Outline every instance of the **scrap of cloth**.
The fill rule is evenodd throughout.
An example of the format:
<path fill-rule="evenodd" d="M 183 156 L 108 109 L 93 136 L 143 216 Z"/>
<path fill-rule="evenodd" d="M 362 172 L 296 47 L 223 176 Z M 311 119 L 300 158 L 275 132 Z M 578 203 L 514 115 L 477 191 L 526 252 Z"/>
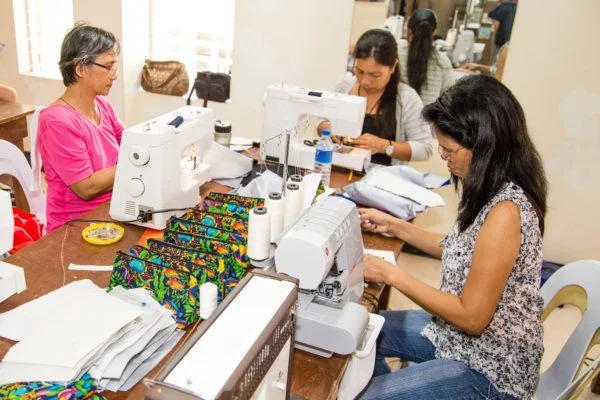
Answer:
<path fill-rule="evenodd" d="M 80 379 L 65 386 L 57 383 L 34 382 L 6 384 L 0 387 L 0 398 L 12 400 L 20 399 L 59 400 L 76 400 L 80 399 L 93 400 L 105 400 L 106 398 L 98 393 L 96 382 L 87 372 Z"/>

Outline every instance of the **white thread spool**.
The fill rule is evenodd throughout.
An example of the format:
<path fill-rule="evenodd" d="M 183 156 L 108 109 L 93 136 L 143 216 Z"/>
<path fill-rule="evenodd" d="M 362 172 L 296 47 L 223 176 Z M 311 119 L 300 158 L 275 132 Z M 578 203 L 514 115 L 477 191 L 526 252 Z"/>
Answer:
<path fill-rule="evenodd" d="M 298 215 L 302 212 L 303 198 L 299 185 L 295 183 L 288 183 L 286 192 L 284 212 L 284 230 L 287 230 L 295 221 Z"/>
<path fill-rule="evenodd" d="M 270 214 L 266 207 L 256 207 L 251 210 L 249 217 L 248 233 L 247 254 L 250 259 L 255 260 L 264 260 L 269 257 L 270 243 Z"/>
<path fill-rule="evenodd" d="M 300 193 L 303 200 L 304 196 L 304 187 L 303 176 L 299 174 L 292 174 L 288 179 L 287 183 L 294 183 L 298 184 Z M 304 208 L 302 202 L 302 209 Z"/>
<path fill-rule="evenodd" d="M 200 286 L 199 290 L 200 310 L 200 316 L 203 320 L 209 318 L 213 311 L 217 308 L 217 304 L 218 288 L 214 283 L 210 282 L 206 282 Z"/>
<path fill-rule="evenodd" d="M 276 238 L 279 236 L 283 229 L 284 211 L 284 204 L 285 200 L 281 193 L 275 192 L 271 192 L 266 200 L 265 205 L 269 211 L 270 217 L 270 242 L 274 243 Z"/>

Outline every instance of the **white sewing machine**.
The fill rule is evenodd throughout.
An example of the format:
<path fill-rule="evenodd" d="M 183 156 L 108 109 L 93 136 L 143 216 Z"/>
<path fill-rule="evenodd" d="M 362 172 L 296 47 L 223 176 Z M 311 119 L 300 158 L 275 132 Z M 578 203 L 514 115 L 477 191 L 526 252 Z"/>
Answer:
<path fill-rule="evenodd" d="M 0 261 L 0 303 L 16 293 L 19 293 L 26 289 L 25 277 L 23 268 L 4 262 Z M 0 256 L 13 248 L 14 230 L 14 218 L 12 209 L 12 205 L 9 192 L 0 190 Z"/>
<path fill-rule="evenodd" d="M 299 87 L 285 84 L 272 84 L 267 89 L 265 104 L 265 114 L 262 138 L 261 155 L 264 159 L 271 157 L 277 158 L 283 163 L 287 149 L 285 130 L 289 128 L 292 132 L 289 147 L 288 165 L 313 170 L 316 149 L 307 134 L 316 132 L 316 126 L 311 130 L 307 129 L 309 125 L 307 121 L 311 117 L 321 117 L 330 120 L 333 135 L 353 138 L 360 136 L 366 109 L 366 99 L 362 97 Z M 371 151 L 346 146 L 342 146 L 341 150 L 333 152 L 333 164 L 339 166 L 361 171 L 366 160 L 370 160 Z"/>
<path fill-rule="evenodd" d="M 364 307 L 359 304 L 363 291 L 363 244 L 358 213 L 354 203 L 340 197 L 326 197 L 310 207 L 280 239 L 275 252 L 275 267 L 277 271 L 299 279 L 300 292 L 298 302 L 296 334 L 296 347 L 327 357 L 331 356 L 332 352 L 340 354 L 351 354 L 363 345 L 369 325 L 369 315 Z"/>
<path fill-rule="evenodd" d="M 394 36 L 397 42 L 403 38 L 404 34 L 403 27 L 404 29 L 404 17 L 399 15 L 394 15 L 387 17 L 383 24 L 382 28 L 387 30 L 391 32 Z"/>
<path fill-rule="evenodd" d="M 473 30 L 463 30 L 457 37 L 453 48 L 451 54 L 451 59 L 453 66 L 457 67 L 466 63 L 473 62 L 474 58 L 474 45 L 475 39 Z"/>
<path fill-rule="evenodd" d="M 298 290 L 296 279 L 264 271 L 254 271 L 249 273 L 223 301 L 207 320 L 203 322 L 154 380 L 144 381 L 151 389 L 145 398 L 149 400 L 236 399 L 250 399 L 283 400 L 289 398 L 291 378 L 290 370 L 293 340 L 295 306 Z"/>
<path fill-rule="evenodd" d="M 211 147 L 213 140 L 212 124 L 214 119 L 212 110 L 193 106 L 187 106 L 124 130 L 120 148 L 109 216 L 117 220 L 124 221 L 140 220 L 131 223 L 157 229 L 165 229 L 166 221 L 173 215 L 181 215 L 184 211 L 155 212 L 167 209 L 180 209 L 195 206 L 199 201 L 199 187 L 210 179 L 210 166 L 202 163 L 203 156 Z"/>

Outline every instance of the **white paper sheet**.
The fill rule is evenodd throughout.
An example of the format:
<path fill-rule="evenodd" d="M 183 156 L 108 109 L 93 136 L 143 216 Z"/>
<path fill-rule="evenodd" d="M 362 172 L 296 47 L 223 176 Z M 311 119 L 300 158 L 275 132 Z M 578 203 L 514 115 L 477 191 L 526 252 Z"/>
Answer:
<path fill-rule="evenodd" d="M 70 263 L 68 267 L 69 270 L 73 270 L 94 271 L 112 271 L 113 267 L 113 265 L 105 265 L 107 266 L 99 265 L 81 265 Z"/>
<path fill-rule="evenodd" d="M 431 191 L 420 186 L 402 179 L 386 171 L 382 170 L 383 171 L 375 171 L 374 175 L 369 179 L 368 184 L 399 196 L 405 197 L 425 206 L 431 207 L 442 206 L 446 204 L 441 196 Z"/>
<path fill-rule="evenodd" d="M 309 207 L 312 203 L 316 194 L 321 178 L 321 174 L 317 173 L 313 173 L 303 176 L 303 182 L 304 200 L 303 204 L 305 209 Z"/>
<path fill-rule="evenodd" d="M 108 343 L 122 335 L 142 313 L 139 309 L 107 293 L 87 279 L 72 283 L 2 315 L 2 323 L 13 327 L 12 336 L 18 337 L 20 341 L 9 350 L 3 360 L 2 383 L 21 381 L 63 381 L 76 378 L 80 371 L 88 367 L 106 347 Z M 41 325 L 44 329 L 32 329 Z M 45 312 L 50 315 L 39 315 Z"/>
<path fill-rule="evenodd" d="M 364 249 L 364 253 L 366 254 L 370 254 L 377 257 L 381 258 L 386 261 L 390 262 L 391 264 L 396 265 L 396 260 L 393 251 L 388 251 L 373 249 Z"/>

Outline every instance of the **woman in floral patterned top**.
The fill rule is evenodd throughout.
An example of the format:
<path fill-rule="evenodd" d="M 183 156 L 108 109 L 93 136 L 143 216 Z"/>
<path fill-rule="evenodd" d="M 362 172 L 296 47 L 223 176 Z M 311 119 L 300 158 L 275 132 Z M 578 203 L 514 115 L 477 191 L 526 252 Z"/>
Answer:
<path fill-rule="evenodd" d="M 460 80 L 433 103 L 424 108 L 422 115 L 431 124 L 438 138 L 440 155 L 446 162 L 456 188 L 461 194 L 457 219 L 450 233 L 445 237 L 372 209 L 359 209 L 363 228 L 369 231 L 391 234 L 431 255 L 442 259 L 442 276 L 440 289 L 435 289 L 411 276 L 403 269 L 374 257 L 365 256 L 365 279 L 394 286 L 426 311 L 393 311 L 381 313 L 387 318 L 379 338 L 374 376 L 362 395 L 361 399 L 529 399 L 535 391 L 543 349 L 541 317 L 543 302 L 539 293 L 540 274 L 542 261 L 542 238 L 546 208 L 546 182 L 540 157 L 529 137 L 522 108 L 510 91 L 500 82 L 488 76 L 470 76 Z M 397 357 L 417 363 L 391 374 L 384 357 Z"/>

